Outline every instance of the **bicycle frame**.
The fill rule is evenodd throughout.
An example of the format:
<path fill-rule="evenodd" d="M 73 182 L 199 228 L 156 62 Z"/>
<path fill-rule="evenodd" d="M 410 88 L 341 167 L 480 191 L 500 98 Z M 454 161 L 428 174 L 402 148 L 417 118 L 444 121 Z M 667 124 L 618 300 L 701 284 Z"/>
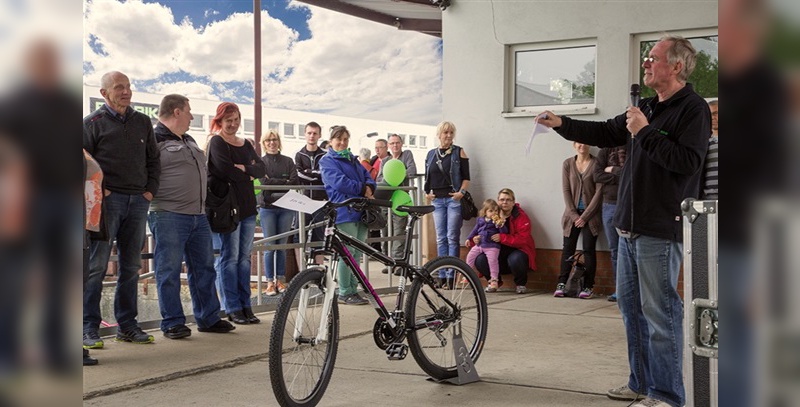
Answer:
<path fill-rule="evenodd" d="M 398 294 L 395 312 L 401 312 L 406 288 L 405 278 L 407 277 L 407 270 L 411 270 L 416 276 L 424 278 L 415 268 L 408 264 L 411 235 L 414 227 L 421 216 L 409 213 L 410 219 L 406 228 L 406 238 L 404 242 L 404 257 L 400 259 L 395 259 L 386 255 L 367 244 L 339 230 L 335 225 L 335 215 L 329 217 L 325 232 L 325 242 L 323 251 L 336 257 L 326 273 L 326 287 L 330 288 L 326 291 L 318 335 L 315 339 L 317 343 L 324 341 L 328 334 L 327 323 L 331 305 L 338 285 L 335 277 L 337 261 L 344 261 L 347 267 L 352 271 L 358 282 L 368 293 L 368 300 L 380 317 L 384 319 L 392 329 L 396 329 L 397 321 L 383 303 L 359 265 L 346 245 L 356 248 L 369 258 L 376 260 L 392 269 L 399 267 L 403 269 L 398 285 Z M 309 294 L 306 290 L 301 295 L 301 304 L 298 310 L 299 318 L 305 314 L 305 304 Z M 295 340 L 300 336 L 299 327 L 303 325 L 298 323 L 295 329 Z M 454 305 L 436 290 L 437 294 L 449 305 Z M 302 322 L 301 318 L 298 322 Z"/>

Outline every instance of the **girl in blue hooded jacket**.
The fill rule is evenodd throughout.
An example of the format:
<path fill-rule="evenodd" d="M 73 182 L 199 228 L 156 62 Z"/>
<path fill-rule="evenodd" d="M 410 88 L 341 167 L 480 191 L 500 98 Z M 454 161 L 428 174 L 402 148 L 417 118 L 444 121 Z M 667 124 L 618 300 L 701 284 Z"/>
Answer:
<path fill-rule="evenodd" d="M 343 126 L 333 126 L 331 130 L 329 149 L 319 162 L 323 184 L 331 202 L 342 202 L 353 197 L 363 197 L 372 198 L 376 187 L 376 183 L 359 161 L 357 157 L 353 156 L 348 148 L 350 136 L 349 131 Z M 339 262 L 337 270 L 339 286 L 339 302 L 344 304 L 361 305 L 369 303 L 357 294 L 357 281 L 355 277 L 343 262 Z M 348 207 L 337 208 L 337 227 L 345 233 L 362 241 L 366 239 L 368 230 L 366 225 L 361 221 L 362 213 Z M 352 247 L 348 247 L 358 263 L 362 253 Z"/>

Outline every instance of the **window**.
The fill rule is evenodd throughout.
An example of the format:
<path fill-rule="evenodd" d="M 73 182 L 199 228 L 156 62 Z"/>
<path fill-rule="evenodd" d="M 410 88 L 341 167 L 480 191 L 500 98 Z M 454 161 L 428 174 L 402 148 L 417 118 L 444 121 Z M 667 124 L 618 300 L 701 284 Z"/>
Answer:
<path fill-rule="evenodd" d="M 255 130 L 255 121 L 252 119 L 244 119 L 244 130 L 245 134 L 254 134 Z"/>
<path fill-rule="evenodd" d="M 516 113 L 521 116 L 535 114 L 546 109 L 554 110 L 558 113 L 594 113 L 595 102 L 596 44 L 585 41 L 572 41 L 556 44 L 518 44 L 507 48 L 506 113 Z"/>
<path fill-rule="evenodd" d="M 409 135 L 408 138 L 408 145 L 411 147 L 415 147 L 417 143 L 417 136 L 415 135 Z"/>
<path fill-rule="evenodd" d="M 284 127 L 283 136 L 287 138 L 295 138 L 295 134 L 294 129 L 295 131 L 295 125 L 292 123 L 284 123 Z"/>
<path fill-rule="evenodd" d="M 190 124 L 190 128 L 198 130 L 202 130 L 204 127 L 203 123 L 204 115 L 198 114 L 194 115 L 193 113 L 193 119 Z"/>
<path fill-rule="evenodd" d="M 297 127 L 298 133 L 297 131 L 298 137 L 304 137 L 305 133 L 305 124 L 298 124 Z"/>
<path fill-rule="evenodd" d="M 279 131 L 280 129 L 280 124 L 279 122 L 269 121 L 267 130 L 274 130 Z"/>
<path fill-rule="evenodd" d="M 427 136 L 419 136 L 419 143 L 418 147 L 422 148 L 426 148 L 427 146 L 426 144 Z"/>
<path fill-rule="evenodd" d="M 702 36 L 701 33 L 690 32 L 688 33 L 679 34 L 690 40 L 692 44 L 697 52 L 695 68 L 687 81 L 693 85 L 695 91 L 701 96 L 707 99 L 718 97 L 718 35 L 714 34 Z M 652 38 L 649 36 L 643 36 L 639 37 L 639 57 L 636 62 L 639 66 L 638 70 L 632 72 L 638 72 L 639 76 L 633 82 L 643 84 L 643 77 L 642 58 L 648 56 L 650 51 L 657 42 L 661 35 Z M 641 93 L 642 98 L 655 96 L 655 92 L 650 87 L 642 86 Z"/>

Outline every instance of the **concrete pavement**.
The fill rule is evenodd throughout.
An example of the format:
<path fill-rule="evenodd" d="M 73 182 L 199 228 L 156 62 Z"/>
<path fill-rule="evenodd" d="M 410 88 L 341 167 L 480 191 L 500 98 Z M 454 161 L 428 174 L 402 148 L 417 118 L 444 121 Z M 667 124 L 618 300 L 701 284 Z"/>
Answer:
<path fill-rule="evenodd" d="M 482 381 L 462 386 L 430 382 L 410 355 L 404 361 L 388 361 L 383 351 L 374 346 L 371 330 L 377 314 L 369 306 L 340 306 L 341 340 L 333 378 L 320 406 L 340 406 L 376 403 L 387 406 L 432 405 L 484 406 L 488 403 L 509 406 L 625 406 L 629 403 L 607 399 L 605 390 L 626 383 L 628 372 L 623 325 L 616 304 L 607 302 L 604 297 L 587 300 L 553 297 L 549 291 L 517 295 L 507 289 L 487 296 L 489 303 L 489 328 L 485 347 L 476 367 Z M 267 364 L 268 335 L 274 313 L 260 313 L 261 325 L 240 326 L 231 334 L 199 333 L 192 324 L 193 336 L 180 340 L 168 340 L 155 330 L 156 344 L 140 345 L 114 342 L 112 338 L 106 338 L 106 348 L 91 353 L 101 361 L 99 366 L 84 368 L 84 406 L 170 405 L 175 406 L 229 406 L 278 405 L 271 392 Z"/>

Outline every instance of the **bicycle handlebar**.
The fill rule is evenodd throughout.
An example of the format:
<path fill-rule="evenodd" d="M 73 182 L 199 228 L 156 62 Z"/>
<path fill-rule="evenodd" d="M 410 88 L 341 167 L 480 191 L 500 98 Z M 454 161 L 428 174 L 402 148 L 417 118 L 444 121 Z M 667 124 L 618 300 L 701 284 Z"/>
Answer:
<path fill-rule="evenodd" d="M 388 200 L 376 199 L 372 199 L 364 197 L 353 197 L 355 198 L 350 198 L 342 202 L 328 202 L 329 207 L 333 208 L 346 207 L 346 206 L 353 207 L 360 210 L 368 206 L 378 206 L 382 207 L 391 208 L 392 206 L 392 202 Z"/>

